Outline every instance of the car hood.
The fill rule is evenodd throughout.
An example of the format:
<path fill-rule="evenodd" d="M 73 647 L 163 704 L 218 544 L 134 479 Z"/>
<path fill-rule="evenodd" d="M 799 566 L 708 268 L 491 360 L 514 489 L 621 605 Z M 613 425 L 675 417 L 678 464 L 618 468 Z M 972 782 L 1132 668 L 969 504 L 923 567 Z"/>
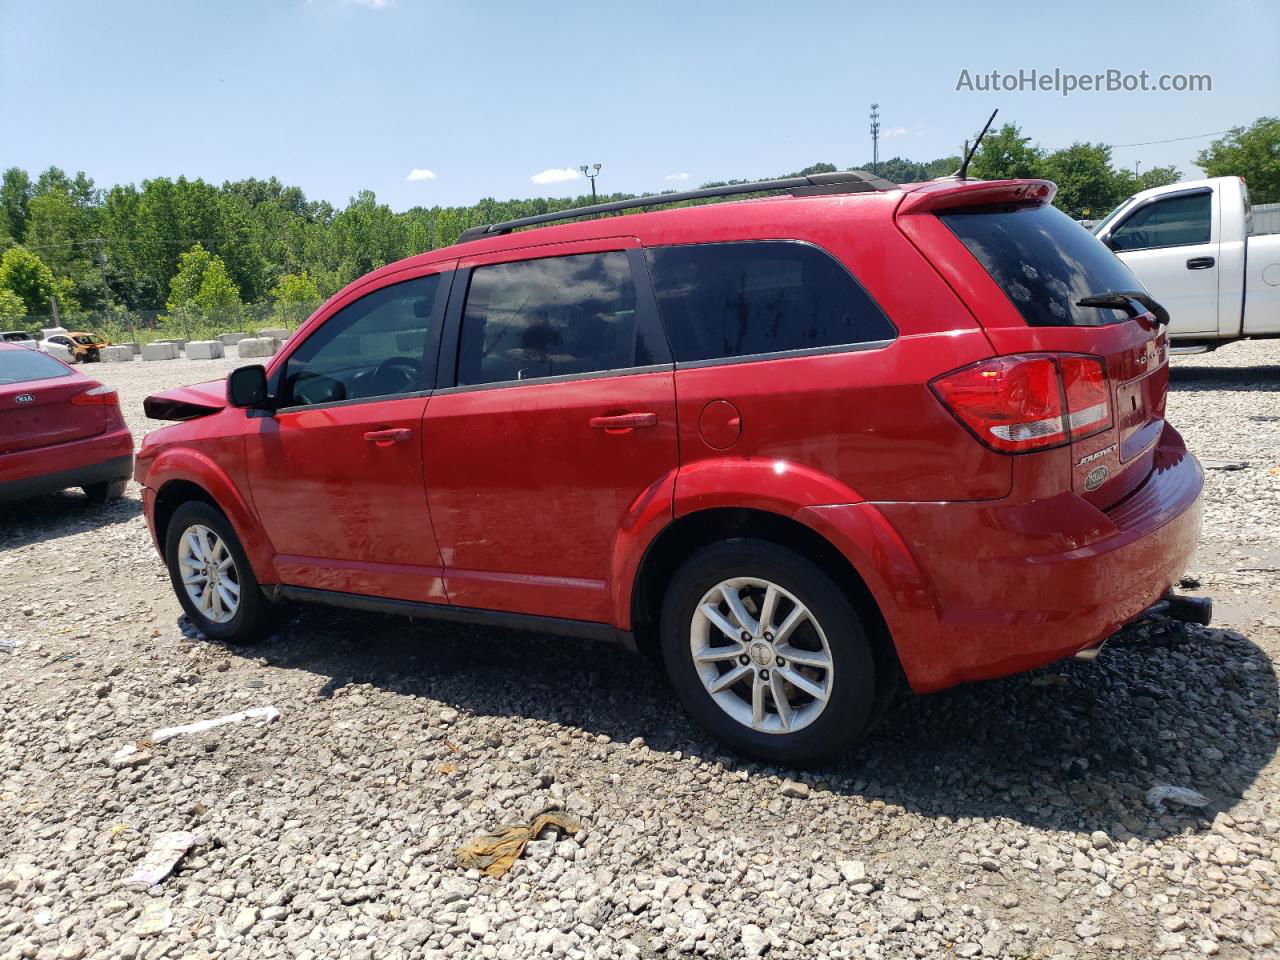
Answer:
<path fill-rule="evenodd" d="M 225 378 L 173 389 L 150 395 L 144 401 L 144 410 L 148 418 L 160 420 L 184 421 L 216 413 L 227 406 Z"/>

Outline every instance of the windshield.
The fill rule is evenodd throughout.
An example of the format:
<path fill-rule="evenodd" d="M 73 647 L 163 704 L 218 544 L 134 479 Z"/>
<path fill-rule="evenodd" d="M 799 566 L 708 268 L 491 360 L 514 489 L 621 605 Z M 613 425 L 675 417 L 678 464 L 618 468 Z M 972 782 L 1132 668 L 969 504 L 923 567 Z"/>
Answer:
<path fill-rule="evenodd" d="M 50 379 L 72 375 L 73 371 L 58 361 L 45 354 L 27 349 L 0 349 L 0 385 Z"/>
<path fill-rule="evenodd" d="M 938 217 L 950 228 L 998 284 L 1030 326 L 1095 326 L 1126 319 L 1122 311 L 1077 306 L 1081 298 L 1115 291 L 1144 291 L 1140 282 L 1112 252 L 1086 230 L 1053 206 L 1006 206 L 974 207 L 941 212 Z"/>
<path fill-rule="evenodd" d="M 1103 218 L 1094 224 L 1090 231 L 1096 236 L 1123 211 L 1128 208 L 1134 197 L 1130 197 L 1123 201 Z"/>

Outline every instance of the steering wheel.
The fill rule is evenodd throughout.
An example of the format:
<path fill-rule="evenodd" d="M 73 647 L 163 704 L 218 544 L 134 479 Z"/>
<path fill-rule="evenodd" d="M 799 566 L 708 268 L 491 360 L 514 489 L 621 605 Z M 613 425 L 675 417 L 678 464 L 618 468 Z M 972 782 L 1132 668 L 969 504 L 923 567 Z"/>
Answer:
<path fill-rule="evenodd" d="M 407 356 L 392 356 L 378 363 L 370 377 L 373 396 L 392 395 L 409 392 L 417 380 L 420 372 L 420 361 Z"/>

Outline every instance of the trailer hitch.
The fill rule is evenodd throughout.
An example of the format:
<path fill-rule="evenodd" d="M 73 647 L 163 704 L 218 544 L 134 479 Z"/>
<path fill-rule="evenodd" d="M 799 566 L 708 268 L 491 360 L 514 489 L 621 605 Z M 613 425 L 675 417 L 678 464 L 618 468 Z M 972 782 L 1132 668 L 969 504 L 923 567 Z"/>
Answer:
<path fill-rule="evenodd" d="M 1159 600 L 1141 612 L 1111 636 L 1118 637 L 1152 617 L 1161 616 L 1182 622 L 1208 626 L 1212 618 L 1212 599 L 1208 597 L 1178 595 L 1170 591 Z M 1092 661 L 1100 654 L 1104 646 L 1112 637 L 1108 637 L 1095 645 L 1081 650 L 1073 655 L 1074 659 L 1084 661 Z"/>

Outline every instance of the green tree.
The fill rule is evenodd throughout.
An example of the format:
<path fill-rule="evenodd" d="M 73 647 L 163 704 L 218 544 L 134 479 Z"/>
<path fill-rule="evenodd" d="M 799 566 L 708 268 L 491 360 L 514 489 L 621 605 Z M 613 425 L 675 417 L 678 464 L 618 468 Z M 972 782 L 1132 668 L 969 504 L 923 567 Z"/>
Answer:
<path fill-rule="evenodd" d="M 19 245 L 7 251 L 0 260 L 0 287 L 11 291 L 23 301 L 26 313 L 32 315 L 46 315 L 51 312 L 50 299 L 58 295 L 60 291 L 52 273 L 40 257 Z"/>
<path fill-rule="evenodd" d="M 221 258 L 216 256 L 211 258 L 204 272 L 199 289 L 193 301 L 193 306 L 202 314 L 205 321 L 216 329 L 239 323 L 243 315 L 243 306 L 238 289 Z"/>
<path fill-rule="evenodd" d="M 271 295 L 275 303 L 274 315 L 277 320 L 289 328 L 297 327 L 323 300 L 316 282 L 304 269 L 300 274 L 285 274 L 271 291 Z"/>
<path fill-rule="evenodd" d="M 7 328 L 27 315 L 26 306 L 22 298 L 8 288 L 0 287 L 0 326 Z"/>
<path fill-rule="evenodd" d="M 1235 127 L 1224 137 L 1214 141 L 1198 155 L 1196 162 L 1209 177 L 1240 176 L 1246 180 L 1253 203 L 1280 203 L 1280 117 L 1261 117 L 1248 128 Z"/>
<path fill-rule="evenodd" d="M 1055 205 L 1075 219 L 1087 219 L 1102 216 L 1128 194 L 1125 181 L 1117 176 L 1111 165 L 1110 148 L 1105 144 L 1076 143 L 1069 147 L 1052 152 L 1045 157 L 1042 176 L 1056 183 L 1058 187 Z"/>
<path fill-rule="evenodd" d="M 30 178 L 24 170 L 15 167 L 4 170 L 0 185 L 0 216 L 4 221 L 5 232 L 16 243 L 21 243 L 24 238 L 29 206 L 33 191 Z"/>
<path fill-rule="evenodd" d="M 1034 178 L 1044 176 L 1045 157 L 1041 148 L 1029 144 L 1030 137 L 1023 137 L 1021 129 L 1015 124 L 1009 123 L 1004 125 L 997 131 L 989 132 L 983 139 L 970 164 L 969 173 L 974 178 L 986 180 L 1021 178 Z"/>
<path fill-rule="evenodd" d="M 204 277 L 214 258 L 197 242 L 187 252 L 180 255 L 178 269 L 170 281 L 170 293 L 165 305 L 169 311 L 175 312 L 192 305 L 201 289 Z"/>

